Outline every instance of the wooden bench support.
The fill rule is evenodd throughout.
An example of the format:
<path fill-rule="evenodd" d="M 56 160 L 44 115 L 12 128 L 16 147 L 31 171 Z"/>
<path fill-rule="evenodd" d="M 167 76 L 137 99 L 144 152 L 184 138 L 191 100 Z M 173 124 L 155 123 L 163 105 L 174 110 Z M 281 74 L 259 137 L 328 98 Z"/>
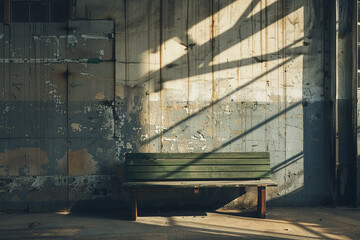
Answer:
<path fill-rule="evenodd" d="M 135 221 L 137 220 L 137 190 L 138 189 L 134 188 L 132 190 L 132 207 L 131 205 L 132 211 L 132 220 Z"/>
<path fill-rule="evenodd" d="M 266 210 L 266 187 L 264 186 L 259 186 L 258 189 L 258 203 L 257 207 L 258 215 L 260 218 L 265 218 Z"/>

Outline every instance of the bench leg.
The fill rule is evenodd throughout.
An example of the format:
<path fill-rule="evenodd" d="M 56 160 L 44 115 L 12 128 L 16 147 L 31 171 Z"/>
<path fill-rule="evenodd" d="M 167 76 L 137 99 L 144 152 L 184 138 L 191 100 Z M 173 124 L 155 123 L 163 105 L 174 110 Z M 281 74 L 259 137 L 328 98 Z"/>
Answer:
<path fill-rule="evenodd" d="M 135 221 L 137 220 L 137 189 L 135 188 L 133 189 L 132 190 L 132 220 Z"/>
<path fill-rule="evenodd" d="M 261 218 L 265 218 L 266 208 L 266 187 L 264 186 L 259 186 L 258 189 L 258 204 L 257 208 L 258 212 L 258 216 Z"/>

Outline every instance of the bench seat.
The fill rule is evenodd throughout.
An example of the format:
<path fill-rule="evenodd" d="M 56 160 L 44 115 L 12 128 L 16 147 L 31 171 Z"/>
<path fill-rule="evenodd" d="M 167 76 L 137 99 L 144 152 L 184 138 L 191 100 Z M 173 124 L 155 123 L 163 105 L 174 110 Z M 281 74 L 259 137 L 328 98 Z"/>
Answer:
<path fill-rule="evenodd" d="M 231 181 L 156 181 L 134 182 L 127 182 L 123 183 L 123 187 L 130 188 L 193 188 L 191 187 L 198 188 L 223 188 L 230 187 L 230 188 L 250 186 L 258 187 L 263 186 L 278 186 L 272 180 L 266 179 L 262 179 L 260 180 L 253 180 Z"/>
<path fill-rule="evenodd" d="M 125 175 L 126 181 L 122 183 L 122 187 L 132 189 L 132 219 L 136 221 L 137 215 L 137 191 L 142 188 L 194 188 L 194 193 L 198 193 L 200 188 L 232 188 L 250 186 L 258 187 L 258 213 L 260 217 L 264 218 L 266 209 L 265 204 L 266 186 L 276 186 L 276 183 L 270 180 L 270 157 L 268 152 L 252 152 L 250 153 L 132 153 L 126 154 L 125 161 Z"/>

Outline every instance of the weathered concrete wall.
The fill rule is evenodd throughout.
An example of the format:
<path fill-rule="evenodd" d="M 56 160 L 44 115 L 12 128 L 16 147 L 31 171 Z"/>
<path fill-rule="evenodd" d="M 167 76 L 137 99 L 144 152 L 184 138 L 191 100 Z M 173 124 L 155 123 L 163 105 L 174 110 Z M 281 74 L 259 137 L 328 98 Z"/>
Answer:
<path fill-rule="evenodd" d="M 272 205 L 315 205 L 329 202 L 331 192 L 328 183 L 330 171 L 326 150 L 324 87 L 326 54 L 325 49 L 324 6 L 321 1 L 259 0 L 234 1 L 230 0 L 148 0 L 114 1 L 76 0 L 76 19 L 114 19 L 114 42 L 106 22 L 79 23 L 75 19 L 55 33 L 31 33 L 32 27 L 10 26 L 0 25 L 0 58 L 4 60 L 0 63 L 1 87 L 1 133 L 0 166 L 1 182 L 0 201 L 16 209 L 41 208 L 44 202 L 53 202 L 56 206 L 73 208 L 89 200 L 117 202 L 119 207 L 127 207 L 128 196 L 126 192 L 118 188 L 115 169 L 119 169 L 117 176 L 121 179 L 121 169 L 125 152 L 233 152 L 270 151 L 273 173 L 272 178 L 280 185 L 267 193 Z M 150 191 L 141 196 L 148 204 L 173 206 L 175 198 L 180 205 L 187 201 L 207 205 L 232 201 L 228 206 L 240 206 L 243 198 L 248 206 L 257 201 L 251 188 L 247 193 L 231 190 L 227 191 L 205 192 L 196 200 L 189 193 L 159 192 L 166 200 L 154 199 Z M 44 44 L 36 48 L 40 55 L 33 56 L 26 51 L 33 44 Z M 86 63 L 88 58 L 103 59 L 99 64 Z M 56 62 L 39 63 L 45 58 L 55 58 Z M 33 58 L 40 61 L 28 63 L 23 61 Z M 10 37 L 18 30 L 22 37 Z M 23 42 L 27 35 L 30 42 Z M 191 200 L 184 200 L 184 193 Z M 15 58 L 21 63 L 12 63 Z M 66 36 L 54 38 L 44 36 Z M 233 200 L 241 194 L 241 199 Z M 15 49 L 20 51 L 17 57 Z M 43 56 L 44 52 L 51 56 Z"/>
<path fill-rule="evenodd" d="M 336 24 L 336 89 L 336 125 L 337 139 L 336 180 L 337 184 L 336 197 L 337 204 L 342 205 L 356 205 L 357 177 L 357 166 L 356 133 L 357 126 L 356 117 L 357 113 L 356 109 L 357 93 L 357 49 L 357 16 L 356 12 L 357 2 L 350 0 L 338 0 L 336 3 L 336 11 L 337 15 Z"/>

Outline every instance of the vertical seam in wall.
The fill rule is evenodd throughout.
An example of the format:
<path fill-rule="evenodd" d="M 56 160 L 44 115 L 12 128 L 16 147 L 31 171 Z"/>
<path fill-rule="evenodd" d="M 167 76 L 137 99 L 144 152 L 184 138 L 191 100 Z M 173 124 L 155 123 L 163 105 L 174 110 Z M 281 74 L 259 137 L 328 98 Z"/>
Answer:
<path fill-rule="evenodd" d="M 242 46 L 243 42 L 241 31 L 241 28 L 239 28 L 239 56 L 240 56 L 237 61 L 237 84 L 236 89 L 238 89 L 240 88 L 240 73 L 241 59 L 243 56 Z M 239 126 L 240 132 L 241 133 L 242 133 L 243 127 L 243 116 L 242 111 L 241 109 L 237 109 L 237 114 L 239 114 L 240 122 Z M 240 91 L 238 90 L 236 94 L 236 105 L 234 106 L 239 106 L 240 100 L 241 98 Z M 236 144 L 239 145 L 239 148 L 234 147 L 239 150 L 236 151 L 241 151 L 242 149 L 241 144 L 240 144 Z M 239 139 L 239 143 L 243 140 L 241 139 Z M 241 26 L 241 23 L 240 24 Z"/>
<path fill-rule="evenodd" d="M 357 167 L 358 163 L 357 134 L 357 100 L 358 78 L 358 30 L 358 1 L 353 1 L 354 10 L 353 23 L 352 21 L 353 27 L 353 36 L 352 40 L 353 54 L 352 61 L 353 59 L 353 68 L 352 70 L 354 75 L 352 82 L 352 88 L 353 90 L 351 94 L 352 100 L 352 127 L 353 139 L 352 139 L 354 146 L 354 161 L 353 165 L 355 169 L 354 178 L 355 176 L 354 183 L 354 187 L 353 189 L 357 192 L 358 188 L 358 174 L 359 172 Z M 354 196 L 353 206 L 357 206 L 358 198 L 358 193 L 355 192 Z"/>
<path fill-rule="evenodd" d="M 354 8 L 356 9 L 354 12 L 354 18 L 353 22 L 354 26 L 353 31 L 356 32 L 355 37 L 353 34 L 353 48 L 354 46 L 353 52 L 355 52 L 353 58 L 354 62 L 353 64 L 355 77 L 355 81 L 353 81 L 353 84 L 355 83 L 355 86 L 353 85 L 353 92 L 352 96 L 353 102 L 352 100 L 353 107 L 352 108 L 353 112 L 352 116 L 353 120 L 353 132 L 355 152 L 356 156 L 355 157 L 355 167 L 356 171 L 355 176 L 357 176 L 357 180 L 355 177 L 355 189 L 358 193 L 353 197 L 355 197 L 354 206 L 358 206 L 359 196 L 359 179 L 358 156 L 357 132 L 358 124 L 357 125 L 358 120 L 358 116 L 357 112 L 358 106 L 357 102 L 358 86 L 358 80 L 359 82 L 358 75 L 358 58 L 359 60 L 358 51 L 358 40 L 359 42 L 358 33 L 358 13 L 359 15 L 358 8 L 359 4 L 358 1 L 354 2 Z"/>
<path fill-rule="evenodd" d="M 251 1 L 251 17 L 250 15 L 251 23 L 251 59 L 253 59 L 254 59 L 254 51 L 255 47 L 254 40 L 254 7 L 255 9 L 254 3 L 255 2 Z M 251 69 L 251 79 L 254 79 L 254 61 L 252 60 Z M 246 134 L 245 137 L 245 153 L 247 150 L 247 142 L 248 134 Z M 252 111 L 250 111 L 250 128 L 252 128 Z M 246 110 L 244 111 L 248 112 L 249 101 L 246 101 Z M 253 89 L 253 85 L 255 84 L 251 84 L 250 86 L 249 84 L 249 88 Z M 245 129 L 247 129 L 247 125 L 246 123 L 245 125 Z M 247 123 L 247 120 L 245 120 L 246 122 Z M 246 117 L 248 117 L 247 115 Z M 249 134 L 251 134 L 250 132 Z"/>
<path fill-rule="evenodd" d="M 280 23 L 280 21 L 276 21 L 275 23 L 276 31 L 276 42 L 277 62 L 277 66 L 280 66 L 281 61 L 280 44 L 280 37 L 281 31 L 279 26 L 281 26 Z M 277 109 L 277 114 L 279 115 L 281 105 L 280 90 L 280 71 L 281 70 L 277 69 L 277 106 L 276 111 Z M 281 131 L 281 117 L 280 115 L 278 119 L 277 117 L 277 130 L 278 136 L 280 135 Z M 276 11 L 276 15 L 275 16 L 277 20 L 280 12 L 281 12 L 279 8 L 281 5 L 280 3 L 277 3 Z M 279 149 L 281 152 L 281 142 L 280 145 Z M 276 161 L 274 162 L 273 160 L 273 163 L 278 164 L 278 162 Z M 281 139 L 279 138 L 278 138 L 279 140 Z"/>
<path fill-rule="evenodd" d="M 214 129 L 216 126 L 215 122 L 214 121 L 214 111 L 215 91 L 215 85 L 214 66 L 214 54 L 215 56 L 214 50 L 215 46 L 214 41 L 215 41 L 214 36 L 215 38 L 214 27 L 214 0 L 211 0 L 211 37 L 210 35 L 211 43 L 211 58 L 212 86 L 211 106 L 212 125 L 211 128 L 211 135 L 213 147 L 213 149 L 218 149 L 216 145 L 215 146 L 214 133 Z"/>
<path fill-rule="evenodd" d="M 125 35 L 124 44 L 124 53 L 125 57 L 124 61 L 125 65 L 124 69 L 125 71 L 125 76 L 124 93 L 125 105 L 126 105 L 125 109 L 127 116 L 124 117 L 127 118 L 129 117 L 128 111 L 130 102 L 129 97 L 130 96 L 129 91 L 129 75 L 128 52 L 128 34 L 127 15 L 127 0 L 125 0 L 123 1 L 124 7 L 124 31 Z M 124 134 L 122 134 L 119 136 L 124 138 Z M 119 140 L 122 142 L 124 139 Z M 128 141 L 128 139 L 125 140 Z"/>
<path fill-rule="evenodd" d="M 70 211 L 70 177 L 69 179 L 70 173 L 70 168 L 69 149 L 70 144 L 69 141 L 69 92 L 69 63 L 66 63 L 66 80 L 65 78 L 66 84 L 66 149 L 67 169 L 67 210 Z M 67 30 L 67 35 L 69 35 L 69 20 L 67 23 L 67 27 L 66 32 Z M 68 49 L 69 45 L 68 44 L 65 50 L 66 52 L 66 57 L 68 57 Z"/>
<path fill-rule="evenodd" d="M 124 89 L 125 89 L 124 93 L 126 100 L 128 97 L 128 90 L 127 92 L 128 86 L 128 50 L 128 36 L 127 19 L 127 0 L 124 0 L 124 17 L 125 35 L 124 43 L 125 51 L 124 49 L 125 59 L 125 84 Z M 127 102 L 129 102 L 128 100 Z"/>
<path fill-rule="evenodd" d="M 163 88 L 162 79 L 162 65 L 163 45 L 163 14 L 163 0 L 160 0 L 160 14 L 159 18 L 160 32 L 160 63 L 159 80 L 160 88 L 159 92 L 160 104 L 160 128 L 161 126 L 160 133 L 160 152 L 163 152 L 163 128 L 164 130 L 163 121 L 163 115 L 162 92 Z"/>
<path fill-rule="evenodd" d="M 152 7 L 152 3 L 151 0 L 149 4 L 148 2 L 149 9 L 148 20 L 148 46 L 147 50 L 148 64 L 148 75 L 147 94 L 147 105 L 148 131 L 147 130 L 149 138 L 151 137 L 151 124 L 150 105 L 150 101 L 151 81 L 151 65 L 150 61 L 151 61 L 150 55 L 151 51 L 150 52 L 151 46 L 151 23 Z M 150 152 L 151 146 L 150 148 L 151 144 L 152 143 L 148 142 L 147 145 L 148 152 Z"/>
<path fill-rule="evenodd" d="M 339 60 L 338 51 L 339 46 L 338 41 L 339 19 L 339 15 L 338 10 L 339 6 L 339 1 L 337 0 L 335 2 L 335 34 L 335 66 L 334 65 L 335 72 L 334 95 L 335 93 L 334 100 L 334 113 L 335 117 L 334 121 L 335 127 L 335 162 L 334 169 L 335 167 L 334 177 L 335 181 L 334 182 L 334 204 L 338 203 L 337 202 L 338 194 L 337 187 L 338 177 L 337 172 L 338 174 L 339 154 L 339 142 L 338 133 L 339 129 L 338 122 L 338 81 L 339 77 L 338 76 L 339 73 L 338 68 L 338 64 Z"/>
<path fill-rule="evenodd" d="M 268 96 L 268 74 L 265 74 L 265 88 L 266 90 L 265 95 L 266 93 L 265 100 L 266 98 L 265 108 L 264 113 L 265 111 L 265 125 L 264 123 L 265 131 L 265 138 L 264 136 L 265 142 L 264 147 L 265 147 L 264 151 L 269 151 L 268 140 L 268 136 L 267 131 L 268 127 L 267 122 L 268 108 L 270 105 L 270 100 Z M 268 34 L 269 36 L 268 29 L 269 28 L 268 21 L 268 2 L 269 1 L 265 0 L 265 45 L 265 72 L 268 73 L 268 56 L 269 52 L 268 45 Z"/>
<path fill-rule="evenodd" d="M 117 118 L 116 103 L 116 64 L 116 33 L 115 24 L 116 24 L 115 20 L 112 20 L 113 24 L 113 30 L 112 28 L 113 36 L 113 40 L 112 38 L 113 44 L 112 54 L 113 69 L 114 67 L 113 76 L 114 83 L 113 86 L 113 116 L 114 120 L 113 133 L 113 139 L 116 139 L 116 126 L 115 122 Z"/>
<path fill-rule="evenodd" d="M 6 97 L 6 79 L 5 77 L 6 73 L 5 68 L 5 64 L 4 62 L 0 62 L 0 66 L 5 70 L 3 71 L 0 77 L 3 79 L 3 90 L 2 95 L 3 99 L 9 99 L 9 97 Z M 2 42 L 2 48 L 0 50 L 2 54 L 1 54 L 4 58 L 5 60 L 5 43 L 4 36 L 1 40 L 0 38 L 0 42 Z M 5 33 L 4 24 L 1 25 L 2 31 L 2 32 L 5 36 Z M 0 87 L 2 85 L 1 83 Z M 0 102 L 3 103 L 3 102 L 4 101 Z"/>
<path fill-rule="evenodd" d="M 328 68 L 328 59 L 329 57 L 326 52 L 327 52 L 329 41 L 328 43 L 327 33 L 329 32 L 328 25 L 328 15 L 329 9 L 326 0 L 322 0 L 321 3 L 323 6 L 321 14 L 324 20 L 323 31 L 322 35 L 323 43 L 322 47 L 323 51 L 322 59 L 323 81 L 323 85 L 324 91 L 323 89 L 324 98 L 323 96 L 324 106 L 323 110 L 324 112 L 324 124 L 325 128 L 331 126 L 327 126 L 328 124 L 327 119 L 332 117 L 328 115 L 328 108 L 327 106 L 329 98 L 328 99 L 329 90 L 326 90 L 328 86 L 327 78 Z M 324 131 L 324 156 L 328 161 L 329 166 L 331 166 L 331 162 L 332 158 L 331 155 L 332 149 L 331 142 L 328 141 L 327 136 L 332 136 L 331 135 L 331 127 L 328 135 Z M 325 172 L 323 182 L 329 182 L 331 186 L 331 181 L 328 181 L 327 177 L 327 173 L 329 173 L 325 167 L 323 170 Z M 324 190 L 327 191 L 332 189 L 327 186 Z M 329 144 L 330 147 L 326 146 Z M 323 198 L 325 201 L 327 199 Z M 330 51 L 328 54 L 330 55 Z M 329 149 L 329 151 L 326 150 Z M 304 154 L 305 157 L 305 151 Z M 305 35 L 304 38 L 305 40 Z M 305 140 L 305 135 L 304 138 Z"/>
<path fill-rule="evenodd" d="M 187 99 L 188 117 L 191 113 L 190 112 L 190 53 L 189 49 L 187 49 L 187 85 Z M 186 23 L 186 44 L 187 48 L 189 48 L 189 36 L 188 38 L 189 32 L 189 10 L 190 12 L 189 1 L 191 0 L 187 0 L 187 5 L 186 12 L 187 10 Z"/>
<path fill-rule="evenodd" d="M 260 9 L 259 13 L 260 17 L 260 27 L 259 31 L 260 37 L 260 60 L 261 58 L 260 67 L 260 73 L 261 75 L 264 73 L 263 66 L 264 62 L 263 49 L 263 40 L 264 42 L 263 31 L 264 28 L 263 23 L 263 13 L 265 8 L 263 6 L 263 0 L 260 0 Z M 264 138 L 266 135 L 266 124 L 265 126 L 266 118 L 266 109 L 264 109 L 265 116 L 264 127 Z M 265 96 L 267 93 L 267 88 L 265 88 Z M 264 78 L 266 78 L 267 74 L 264 74 Z M 262 82 L 261 79 L 259 79 L 260 83 Z M 260 131 L 262 130 L 260 129 L 259 129 Z M 267 144 L 265 143 L 264 143 L 265 145 Z"/>
<path fill-rule="evenodd" d="M 285 5 L 286 1 L 283 1 L 282 6 L 282 15 L 281 13 L 282 19 L 282 27 L 283 47 L 283 65 L 282 63 L 283 69 L 283 88 L 284 108 L 284 140 L 285 138 L 284 145 L 285 149 L 284 150 L 284 160 L 288 159 L 287 158 L 286 153 L 287 149 L 286 144 L 286 113 L 287 105 L 286 100 L 287 102 L 286 95 L 286 26 Z M 286 166 L 284 167 L 285 173 L 284 177 L 285 187 L 285 196 L 287 193 L 287 176 L 286 174 L 287 168 Z"/>

